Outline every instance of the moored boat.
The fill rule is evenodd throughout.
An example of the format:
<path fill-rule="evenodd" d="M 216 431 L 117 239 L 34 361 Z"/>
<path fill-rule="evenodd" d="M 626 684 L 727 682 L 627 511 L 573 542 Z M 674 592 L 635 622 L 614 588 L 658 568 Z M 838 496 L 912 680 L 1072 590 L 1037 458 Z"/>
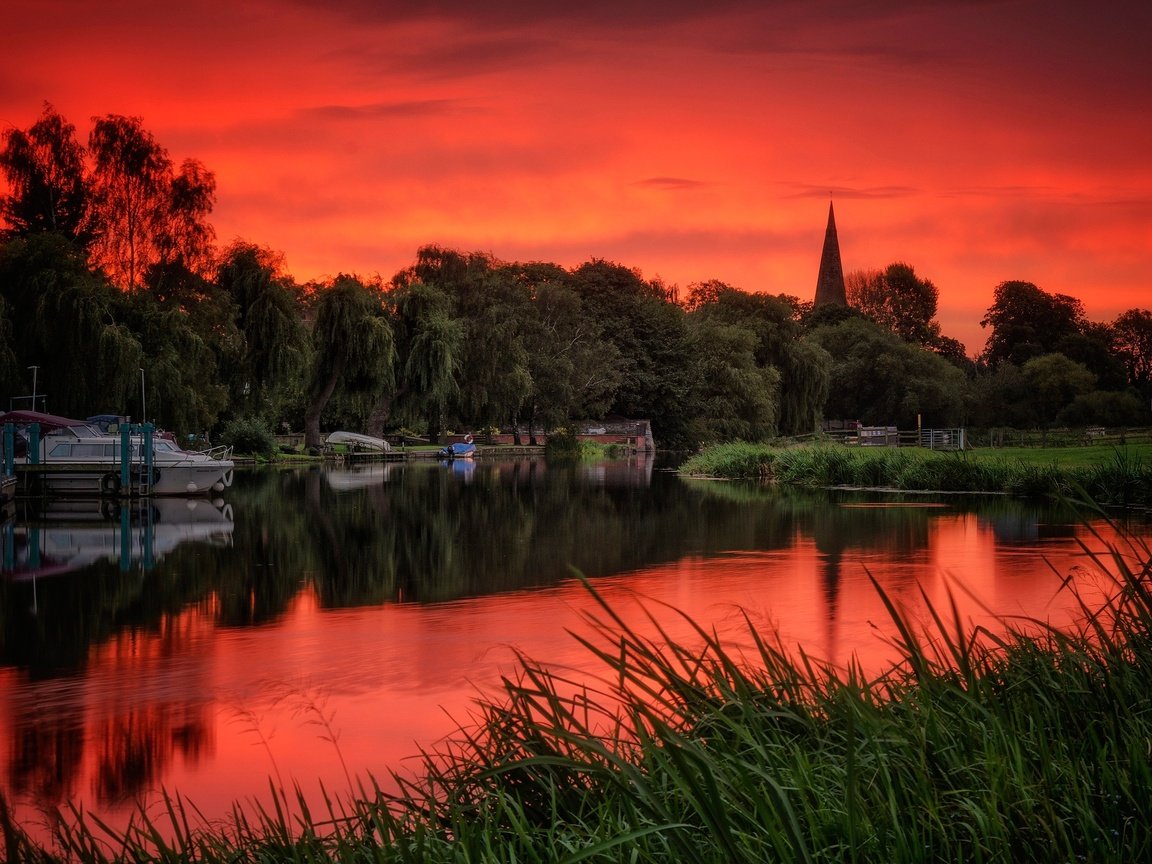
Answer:
<path fill-rule="evenodd" d="M 453 443 L 443 448 L 439 452 L 440 456 L 447 459 L 470 459 L 474 457 L 477 449 L 474 443 L 472 434 L 464 435 L 463 441 Z"/>
<path fill-rule="evenodd" d="M 126 438 L 118 434 L 105 434 L 97 427 L 86 422 L 38 412 L 18 411 L 0 415 L 0 425 L 14 424 L 17 439 L 15 463 L 34 473 L 47 492 L 55 493 L 120 495 L 125 494 L 184 495 L 221 491 L 231 485 L 234 467 L 229 446 L 203 451 L 184 451 L 170 438 L 152 436 L 140 426 Z M 30 432 L 33 423 L 39 426 L 39 441 L 35 442 Z"/>

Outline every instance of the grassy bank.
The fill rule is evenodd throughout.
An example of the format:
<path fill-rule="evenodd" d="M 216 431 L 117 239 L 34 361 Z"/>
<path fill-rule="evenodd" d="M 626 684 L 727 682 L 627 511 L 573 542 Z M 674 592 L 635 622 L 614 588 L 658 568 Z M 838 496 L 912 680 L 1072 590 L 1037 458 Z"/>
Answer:
<path fill-rule="evenodd" d="M 596 633 L 584 642 L 603 664 L 597 681 L 572 681 L 527 661 L 499 698 L 478 706 L 479 721 L 442 752 L 426 756 L 425 780 L 407 783 L 400 798 L 383 796 L 370 787 L 318 814 L 284 791 L 267 811 L 238 811 L 228 825 L 202 826 L 192 808 L 175 799 L 159 823 L 143 817 L 129 833 L 110 836 L 90 817 L 61 832 L 61 853 L 37 848 L 10 821 L 2 824 L 8 861 L 396 862 L 507 861 L 570 862 L 957 861 L 1128 862 L 1152 857 L 1152 716 L 1148 696 L 1152 682 L 1152 557 L 1146 544 L 1137 543 L 1094 561 L 1109 587 L 1106 602 L 1083 606 L 1081 627 L 1056 633 L 1037 621 L 1018 625 L 1005 636 L 964 631 L 951 609 L 937 609 L 931 633 L 921 635 L 886 597 L 903 659 L 880 675 L 831 668 L 784 650 L 748 624 L 751 656 L 737 655 L 700 629 L 696 645 L 673 644 L 660 631 L 651 639 L 630 628 L 602 601 Z"/>
<path fill-rule="evenodd" d="M 1103 504 L 1149 507 L 1152 500 L 1152 448 L 1070 448 L 1073 452 L 1027 450 L 1024 454 L 991 450 L 946 453 L 914 448 L 859 448 L 827 443 L 787 447 L 736 443 L 710 447 L 688 460 L 680 469 L 685 474 L 725 478 L 766 478 L 784 484 L 805 487 L 857 486 L 890 488 L 913 491 L 982 492 L 1033 496 L 1083 494 Z M 1085 451 L 1091 451 L 1093 458 L 1086 458 Z"/>

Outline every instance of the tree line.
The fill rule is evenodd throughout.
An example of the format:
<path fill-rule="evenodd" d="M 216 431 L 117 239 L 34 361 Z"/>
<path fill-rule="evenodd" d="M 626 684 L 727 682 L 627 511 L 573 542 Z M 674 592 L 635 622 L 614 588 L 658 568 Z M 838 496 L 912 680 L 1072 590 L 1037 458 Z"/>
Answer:
<path fill-rule="evenodd" d="M 716 280 L 692 284 L 684 292 L 618 263 L 593 259 L 571 269 L 547 262 L 504 262 L 489 254 L 428 246 L 418 249 L 413 263 L 389 279 L 342 273 L 330 279 L 299 283 L 288 274 L 283 255 L 245 239 L 218 246 L 210 219 L 216 196 L 215 175 L 193 158 L 177 164 L 137 117 L 94 117 L 87 141 L 49 104 L 31 127 L 4 131 L 0 163 L 9 190 L 0 201 L 0 393 L 30 395 L 32 366 L 49 410 L 68 415 L 106 412 L 142 415 L 141 369 L 147 381 L 147 419 L 184 433 L 244 424 L 267 430 L 304 429 L 308 446 L 319 446 L 325 428 L 350 428 L 376 435 L 401 431 L 437 438 L 446 431 L 501 428 L 530 441 L 536 431 L 614 415 L 651 421 L 656 439 L 668 448 L 811 433 L 827 418 L 900 426 L 1034 426 L 1147 424 L 1152 387 L 1152 312 L 1132 308 L 1108 324 L 1088 321 L 1080 301 L 1019 281 L 1002 282 L 982 323 L 991 331 L 984 352 L 973 360 L 935 322 L 939 289 L 904 262 L 847 276 L 849 306 L 813 306 L 795 296 L 743 290 Z"/>

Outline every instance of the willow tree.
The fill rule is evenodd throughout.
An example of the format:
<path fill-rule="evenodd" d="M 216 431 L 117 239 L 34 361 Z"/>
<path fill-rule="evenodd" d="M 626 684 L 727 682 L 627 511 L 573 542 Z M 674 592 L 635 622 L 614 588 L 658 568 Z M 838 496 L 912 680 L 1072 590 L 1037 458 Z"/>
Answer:
<path fill-rule="evenodd" d="M 19 368 L 37 365 L 38 392 L 49 394 L 48 409 L 61 414 L 96 413 L 97 409 L 120 412 L 131 402 L 144 356 L 139 338 L 130 323 L 131 314 L 124 295 L 89 270 L 81 252 L 61 234 L 46 233 L 13 240 L 0 248 L 0 288 L 13 322 L 22 322 L 12 330 L 12 345 Z"/>
<path fill-rule="evenodd" d="M 386 422 L 396 415 L 410 423 L 428 422 L 430 434 L 434 434 L 445 409 L 456 398 L 464 333 L 463 324 L 452 314 L 452 298 L 439 289 L 419 281 L 398 285 L 386 296 L 394 327 L 397 362 L 394 390 L 382 394 L 369 418 L 369 434 L 380 435 Z"/>
<path fill-rule="evenodd" d="M 831 357 L 818 346 L 805 340 L 799 320 L 801 312 L 799 301 L 789 296 L 746 292 L 715 280 L 691 286 L 686 306 L 690 311 L 689 317 L 741 327 L 753 333 L 757 341 L 753 354 L 758 367 L 775 369 L 778 373 L 773 397 L 776 403 L 778 430 L 783 435 L 808 434 L 817 429 L 830 384 Z M 827 311 L 844 308 L 831 304 L 819 308 Z"/>
<path fill-rule="evenodd" d="M 393 383 L 395 352 L 392 330 L 384 309 L 380 292 L 366 286 L 355 277 L 341 274 L 330 287 L 323 289 L 316 307 L 316 319 L 312 334 L 314 356 L 305 417 L 305 447 L 319 447 L 321 443 L 320 421 L 323 411 L 338 388 L 348 395 L 376 401 Z"/>
<path fill-rule="evenodd" d="M 234 323 L 243 339 L 239 362 L 228 372 L 232 403 L 239 413 L 247 413 L 271 421 L 292 392 L 298 387 L 308 359 L 307 331 L 303 322 L 302 309 L 292 281 L 283 271 L 282 256 L 247 242 L 237 241 L 226 250 L 217 273 L 216 283 L 231 298 Z"/>
<path fill-rule="evenodd" d="M 763 441 L 775 436 L 777 432 L 779 373 L 775 366 L 758 364 L 755 355 L 758 342 L 757 335 L 749 328 L 703 317 L 689 317 L 692 336 L 692 358 L 697 368 L 690 403 L 693 408 L 691 421 L 693 437 L 703 443 L 720 443 L 728 441 Z"/>

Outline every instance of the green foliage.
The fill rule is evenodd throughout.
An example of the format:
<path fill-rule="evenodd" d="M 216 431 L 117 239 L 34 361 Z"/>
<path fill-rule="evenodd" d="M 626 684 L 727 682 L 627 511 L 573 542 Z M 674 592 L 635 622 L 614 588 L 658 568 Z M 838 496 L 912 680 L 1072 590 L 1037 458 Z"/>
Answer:
<path fill-rule="evenodd" d="M 217 272 L 219 290 L 231 299 L 231 323 L 242 341 L 236 362 L 222 369 L 229 383 L 231 408 L 238 413 L 254 413 L 272 420 L 277 419 L 290 399 L 303 389 L 303 374 L 310 357 L 307 335 L 302 316 L 302 304 L 293 284 L 281 271 L 282 259 L 267 250 L 237 240 L 226 252 Z"/>
<path fill-rule="evenodd" d="M 766 478 L 784 486 L 819 487 L 845 486 L 923 491 L 1005 493 L 1021 497 L 1042 498 L 1076 493 L 1089 495 L 1100 502 L 1122 506 L 1147 506 L 1152 500 L 1152 468 L 1125 450 L 1116 450 L 1111 458 L 1097 459 L 1090 464 L 1060 466 L 1054 459 L 1038 462 L 989 455 L 980 457 L 967 453 L 938 453 L 917 448 L 875 448 L 825 444 L 785 447 L 765 445 L 727 444 L 709 447 L 687 460 L 680 468 L 682 474 L 726 478 Z"/>
<path fill-rule="evenodd" d="M 683 310 L 668 301 L 667 290 L 657 282 L 644 281 L 636 271 L 601 260 L 593 260 L 578 266 L 572 274 L 573 286 L 580 296 L 586 313 L 596 317 L 602 328 L 603 338 L 615 346 L 619 357 L 619 382 L 610 411 L 623 416 L 651 421 L 655 437 L 671 450 L 694 444 L 688 422 L 695 409 L 689 401 L 694 383 L 691 366 L 685 361 L 690 355 L 690 338 Z"/>
<path fill-rule="evenodd" d="M 714 320 L 690 318 L 693 341 L 691 350 L 697 365 L 694 390 L 690 400 L 695 409 L 691 427 L 693 439 L 707 443 L 735 440 L 757 441 L 775 437 L 777 425 L 780 374 L 773 366 L 759 366 L 755 359 L 756 335 L 747 328 Z"/>
<path fill-rule="evenodd" d="M 940 335 L 940 327 L 934 320 L 937 310 L 939 290 L 931 281 L 917 277 L 912 266 L 901 261 L 890 265 L 883 271 L 858 272 L 849 275 L 846 281 L 846 296 L 850 305 L 881 326 L 891 331 L 905 341 L 923 347 L 933 346 Z"/>
<path fill-rule="evenodd" d="M 1097 379 L 1084 365 L 1071 360 L 1062 354 L 1054 353 L 1035 357 L 1024 364 L 1021 371 L 1037 415 L 1045 425 L 1052 423 L 1058 414 L 1077 397 L 1091 392 Z"/>
<path fill-rule="evenodd" d="M 238 417 L 225 424 L 219 436 L 222 442 L 232 446 L 235 453 L 267 458 L 273 456 L 278 450 L 273 434 L 258 417 Z"/>
<path fill-rule="evenodd" d="M 809 337 L 832 356 L 831 385 L 824 411 L 824 417 L 859 420 L 867 425 L 897 425 L 903 428 L 917 428 L 919 424 L 938 427 L 959 426 L 963 413 L 965 379 L 962 372 L 940 356 L 905 342 L 877 325 L 859 318 L 851 318 L 835 326 L 816 328 Z"/>
<path fill-rule="evenodd" d="M 574 460 L 582 458 L 583 452 L 582 443 L 577 437 L 574 431 L 562 428 L 553 431 L 545 444 L 545 456 L 550 460 Z"/>
<path fill-rule="evenodd" d="M 309 405 L 305 415 L 306 447 L 319 447 L 321 414 L 339 386 L 347 396 L 359 397 L 373 403 L 394 386 L 396 356 L 392 328 L 384 311 L 382 295 L 351 276 L 339 275 L 328 288 L 322 289 L 316 310 L 316 320 L 312 335 L 315 352 L 309 390 Z"/>
<path fill-rule="evenodd" d="M 1100 391 L 1093 392 L 1078 395 L 1058 414 L 1057 421 L 1061 426 L 1083 427 L 1091 425 L 1118 427 L 1146 425 L 1150 420 L 1148 406 L 1132 392 L 1121 393 Z"/>
<path fill-rule="evenodd" d="M 819 346 L 801 338 L 798 300 L 782 295 L 751 294 L 716 281 L 693 285 L 686 306 L 690 311 L 689 319 L 696 331 L 697 355 L 701 364 L 696 383 L 705 404 L 698 409 L 704 416 L 697 438 L 708 441 L 718 438 L 757 440 L 777 433 L 792 435 L 812 433 L 818 426 L 830 385 L 831 359 Z M 734 327 L 752 334 L 752 364 L 744 357 L 744 380 L 750 379 L 752 365 L 762 371 L 754 386 L 733 387 L 735 369 L 724 362 L 724 346 L 709 346 L 708 328 Z M 731 428 L 716 428 L 718 419 L 732 417 Z M 749 349 L 734 349 L 733 361 Z M 757 389 L 765 394 L 757 399 L 749 399 Z M 725 404 L 725 390 L 735 397 Z"/>
<path fill-rule="evenodd" d="M 1047 293 L 1032 283 L 1020 281 L 1007 281 L 999 284 L 994 291 L 994 301 L 980 325 L 992 328 L 982 357 L 993 367 L 1005 361 L 1020 365 L 1035 357 L 1056 351 L 1059 342 L 1080 332 L 1084 319 L 1083 306 L 1079 300 L 1065 295 Z"/>

